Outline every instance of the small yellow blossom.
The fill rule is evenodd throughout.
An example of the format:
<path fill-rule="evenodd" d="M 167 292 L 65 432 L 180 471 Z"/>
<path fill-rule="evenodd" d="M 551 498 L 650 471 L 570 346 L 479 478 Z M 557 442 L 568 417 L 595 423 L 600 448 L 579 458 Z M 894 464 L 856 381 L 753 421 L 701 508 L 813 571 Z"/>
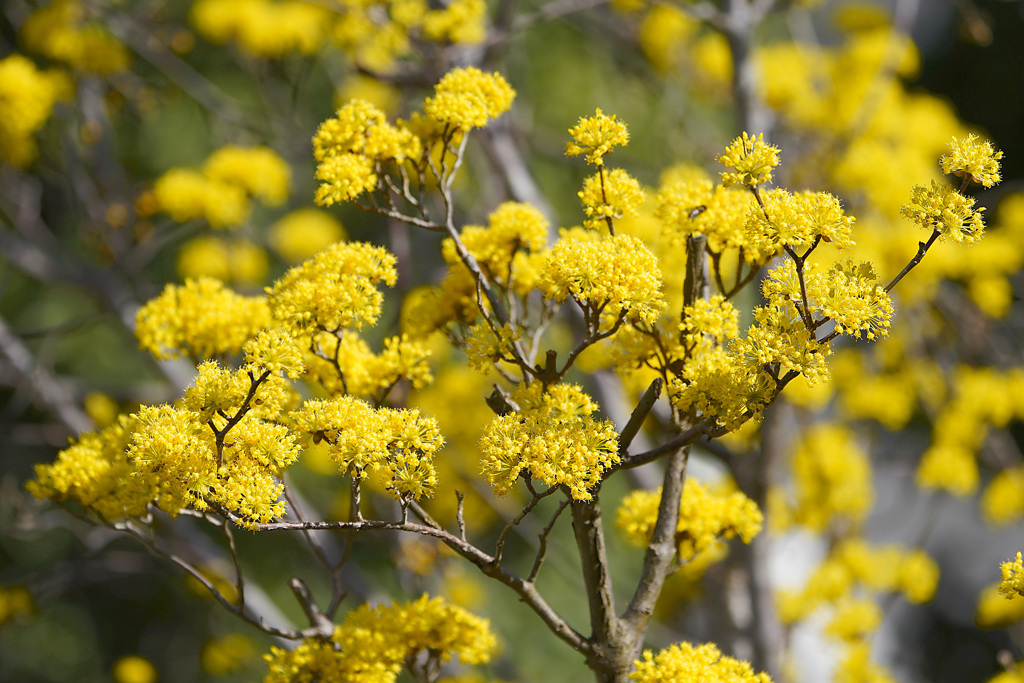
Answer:
<path fill-rule="evenodd" d="M 772 171 L 779 163 L 779 148 L 764 142 L 763 133 L 751 139 L 745 131 L 742 136 L 734 140 L 717 160 L 732 170 L 721 173 L 724 185 L 740 184 L 752 187 L 771 181 Z"/>
<path fill-rule="evenodd" d="M 871 599 L 849 599 L 838 605 L 835 613 L 825 629 L 827 634 L 845 641 L 854 642 L 875 631 L 882 622 L 882 612 L 877 602 Z"/>
<path fill-rule="evenodd" d="M 423 596 L 416 601 L 373 607 L 365 604 L 347 614 L 343 623 L 335 627 L 334 633 L 327 642 L 309 638 L 290 651 L 275 647 L 265 657 L 268 663 L 268 671 L 263 683 L 291 683 L 297 680 L 353 681 L 363 683 L 393 683 L 405 662 L 416 660 L 420 652 L 429 652 L 443 663 L 457 657 L 463 664 L 476 665 L 488 662 L 496 649 L 497 641 L 488 621 L 442 599 Z"/>
<path fill-rule="evenodd" d="M 985 228 L 982 214 L 984 208 L 974 209 L 975 200 L 960 193 L 946 184 L 932 181 L 930 189 L 917 184 L 913 189 L 911 200 L 902 206 L 901 213 L 925 229 L 940 231 L 940 239 L 968 246 L 976 244 L 981 240 Z"/>
<path fill-rule="evenodd" d="M 1008 599 L 1014 599 L 1019 596 L 1024 596 L 1024 560 L 1022 560 L 1022 553 L 1018 552 L 1015 559 L 1004 562 L 1000 566 L 1002 577 L 998 591 Z"/>
<path fill-rule="evenodd" d="M 485 428 L 479 443 L 483 456 L 482 473 L 498 495 L 506 494 L 523 471 L 528 471 L 533 477 L 553 486 L 562 485 L 569 487 L 572 497 L 577 500 L 591 500 L 590 488 L 599 482 L 603 471 L 619 461 L 616 431 L 612 422 L 591 417 L 597 406 L 577 385 L 558 384 L 546 389 L 538 382 L 526 387 L 521 385 L 511 396 L 521 408 L 521 413 L 512 413 L 494 418 Z"/>
<path fill-rule="evenodd" d="M 99 21 L 89 21 L 85 19 L 87 7 L 79 0 L 57 0 L 37 10 L 26 18 L 20 29 L 21 41 L 28 50 L 65 63 L 79 71 L 104 75 L 126 70 L 130 63 L 129 50 L 106 30 Z"/>
<path fill-rule="evenodd" d="M 633 216 L 638 215 L 638 209 L 646 196 L 637 180 L 621 169 L 611 169 L 605 172 L 602 168 L 598 174 L 588 177 L 584 182 L 583 191 L 577 192 L 587 215 L 586 226 L 593 229 L 600 229 L 606 225 L 606 221 L 618 219 L 628 215 Z"/>
<path fill-rule="evenodd" d="M 630 680 L 642 683 L 674 683 L 686 681 L 728 681 L 732 683 L 771 683 L 771 679 L 766 673 L 755 673 L 749 663 L 724 655 L 714 644 L 708 643 L 696 647 L 685 641 L 660 651 L 656 654 L 650 650 L 644 650 L 642 658 L 633 662 L 637 670 L 629 674 Z"/>
<path fill-rule="evenodd" d="M 962 178 L 967 177 L 987 188 L 991 187 L 1000 182 L 1000 165 L 999 161 L 1003 155 L 1003 151 L 995 151 L 990 141 L 976 142 L 978 136 L 970 134 L 965 138 L 958 139 L 954 136 L 949 143 L 950 152 L 940 157 L 940 164 L 943 172 Z"/>
<path fill-rule="evenodd" d="M 220 282 L 207 278 L 189 280 L 182 286 L 168 285 L 160 295 L 144 305 L 137 313 L 135 333 L 141 347 L 160 359 L 173 358 L 184 355 L 196 360 L 212 358 L 216 355 L 238 353 L 244 344 L 260 329 L 271 324 L 270 312 L 264 297 L 245 297 L 225 288 Z"/>
<path fill-rule="evenodd" d="M 611 153 L 614 147 L 628 145 L 629 135 L 625 123 L 616 120 L 616 116 L 605 116 L 599 107 L 594 117 L 581 117 L 577 125 L 568 130 L 574 141 L 567 143 L 566 156 L 576 156 L 585 153 L 587 162 L 599 166 L 604 165 L 603 157 Z"/>
<path fill-rule="evenodd" d="M 982 629 L 1004 628 L 1024 619 L 1024 600 L 1009 599 L 999 591 L 1000 584 L 996 582 L 984 588 L 979 596 L 975 614 L 975 623 Z"/>
<path fill-rule="evenodd" d="M 621 315 L 627 320 L 650 322 L 656 320 L 665 304 L 661 293 L 662 279 L 656 257 L 639 239 L 626 235 L 611 236 L 594 239 L 571 233 L 561 238 L 553 247 L 544 268 L 541 285 L 547 298 L 562 302 L 570 296 L 582 306 L 601 311 L 604 317 L 613 321 Z"/>
<path fill-rule="evenodd" d="M 424 112 L 427 116 L 460 129 L 466 130 L 485 126 L 492 119 L 496 118 L 510 109 L 515 92 L 499 73 L 486 73 L 475 67 L 460 67 L 450 71 L 435 85 L 435 96 L 427 99 L 424 105 Z"/>
<path fill-rule="evenodd" d="M 360 327 L 364 324 L 374 324 L 380 314 L 383 296 L 375 286 L 381 282 L 393 287 L 396 280 L 395 257 L 382 248 L 363 243 L 346 243 L 335 244 L 304 263 L 289 270 L 267 290 L 267 299 L 273 316 L 297 336 L 307 336 L 318 330 L 335 332 L 343 328 Z"/>
<path fill-rule="evenodd" d="M 38 70 L 32 61 L 20 54 L 13 53 L 0 60 L 0 158 L 20 167 L 28 166 L 37 156 L 37 146 L 33 135 L 43 127 L 58 101 L 67 97 L 71 90 L 70 80 L 62 73 L 55 70 Z"/>

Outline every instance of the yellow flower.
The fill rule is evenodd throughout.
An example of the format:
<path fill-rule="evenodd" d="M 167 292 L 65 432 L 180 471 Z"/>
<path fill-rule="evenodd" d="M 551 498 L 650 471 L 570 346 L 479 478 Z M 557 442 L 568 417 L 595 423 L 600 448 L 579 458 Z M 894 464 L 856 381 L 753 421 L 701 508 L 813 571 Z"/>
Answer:
<path fill-rule="evenodd" d="M 1002 151 L 995 151 L 990 141 L 976 142 L 977 136 L 970 133 L 966 138 L 952 138 L 949 144 L 950 152 L 940 157 L 940 164 L 944 173 L 951 174 L 961 178 L 966 177 L 988 188 L 1000 182 L 1000 165 L 999 161 L 1003 155 Z"/>
<path fill-rule="evenodd" d="M 562 302 L 570 296 L 582 306 L 601 311 L 604 320 L 613 321 L 622 316 L 629 321 L 654 322 L 665 306 L 661 291 L 662 279 L 657 257 L 636 237 L 625 235 L 592 238 L 578 233 L 568 233 L 554 245 L 544 267 L 541 286 L 545 290 L 547 298 Z M 603 328 L 608 328 L 611 322 L 605 322 Z"/>
<path fill-rule="evenodd" d="M 211 358 L 218 355 L 238 353 L 245 342 L 254 336 L 259 329 L 269 326 L 271 319 L 266 300 L 262 297 L 247 297 L 234 293 L 218 281 L 208 278 L 187 281 L 183 286 L 168 285 L 159 296 L 145 304 L 137 313 L 135 333 L 141 347 L 160 359 L 171 358 L 185 355 L 195 360 Z"/>
<path fill-rule="evenodd" d="M 932 181 L 930 189 L 917 184 L 913 189 L 911 200 L 901 207 L 901 213 L 924 228 L 940 231 L 940 239 L 970 246 L 979 243 L 984 233 L 983 208 L 974 209 L 975 199 L 961 194 L 946 184 Z"/>
<path fill-rule="evenodd" d="M 629 679 L 641 683 L 681 683 L 685 681 L 728 681 L 732 683 L 771 683 L 771 679 L 766 673 L 755 673 L 749 663 L 724 655 L 714 644 L 708 643 L 696 646 L 683 641 L 660 651 L 656 654 L 649 650 L 644 651 L 641 659 L 634 661 L 635 671 L 629 674 Z"/>
<path fill-rule="evenodd" d="M 745 131 L 741 137 L 734 140 L 717 160 L 733 170 L 721 173 L 724 185 L 741 184 L 751 187 L 768 182 L 772 179 L 772 169 L 779 164 L 779 148 L 764 142 L 762 133 L 752 140 Z"/>
<path fill-rule="evenodd" d="M 577 385 L 560 384 L 544 389 L 538 382 L 528 387 L 520 386 L 513 394 L 513 400 L 521 406 L 521 412 L 498 416 L 487 425 L 478 445 L 483 455 L 482 470 L 484 476 L 499 495 L 507 493 L 522 471 L 527 470 L 534 477 L 552 486 L 566 485 L 575 500 L 591 500 L 590 489 L 599 482 L 603 471 L 619 461 L 616 430 L 610 421 L 593 419 L 591 415 L 598 407 Z"/>
<path fill-rule="evenodd" d="M 613 220 L 628 215 L 638 215 L 638 208 L 646 196 L 637 180 L 621 169 L 612 169 L 606 172 L 602 169 L 598 173 L 585 179 L 583 189 L 578 194 L 587 214 L 586 227 L 594 229 L 601 229 L 609 219 Z"/>
<path fill-rule="evenodd" d="M 1002 578 L 998 591 L 1008 599 L 1013 599 L 1024 594 L 1024 560 L 1022 560 L 1022 553 L 1018 552 L 1015 559 L 1004 562 L 1000 566 Z"/>
<path fill-rule="evenodd" d="M 629 138 L 627 127 L 623 122 L 617 121 L 615 115 L 605 116 L 599 107 L 594 117 L 581 117 L 577 125 L 568 130 L 574 141 L 566 144 L 566 156 L 576 156 L 585 153 L 587 162 L 599 166 L 603 165 L 603 157 L 610 153 L 615 146 L 624 146 L 628 144 Z"/>
<path fill-rule="evenodd" d="M 475 67 L 451 69 L 435 86 L 435 97 L 427 99 L 424 105 L 424 113 L 428 116 L 451 126 L 465 130 L 485 126 L 490 121 L 510 109 L 515 92 L 499 73 L 486 73 Z"/>

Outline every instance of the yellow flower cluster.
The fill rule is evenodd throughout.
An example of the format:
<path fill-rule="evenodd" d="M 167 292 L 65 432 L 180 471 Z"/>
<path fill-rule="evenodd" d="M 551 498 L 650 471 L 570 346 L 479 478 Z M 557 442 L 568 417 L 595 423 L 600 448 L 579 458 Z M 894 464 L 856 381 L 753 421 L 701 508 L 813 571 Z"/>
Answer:
<path fill-rule="evenodd" d="M 86 9 L 82 2 L 75 0 L 56 0 L 30 14 L 20 28 L 20 40 L 27 50 L 54 60 L 66 63 L 77 71 L 104 75 L 122 71 L 130 65 L 129 51 L 97 21 L 85 21 Z"/>
<path fill-rule="evenodd" d="M 521 330 L 508 324 L 494 330 L 487 320 L 480 320 L 472 325 L 469 329 L 465 339 L 465 351 L 469 365 L 485 373 L 489 372 L 492 367 L 500 361 L 514 362 L 513 345 L 521 339 Z"/>
<path fill-rule="evenodd" d="M 573 139 L 566 147 L 566 156 L 575 156 L 585 153 L 587 162 L 599 166 L 604 164 L 603 158 L 612 152 L 614 147 L 628 145 L 629 135 L 625 123 L 616 120 L 616 115 L 607 116 L 598 108 L 594 117 L 581 117 L 576 126 L 568 130 Z"/>
<path fill-rule="evenodd" d="M 798 442 L 792 457 L 794 500 L 790 508 L 780 511 L 780 517 L 819 532 L 826 531 L 838 518 L 856 526 L 865 519 L 874 501 L 870 462 L 865 452 L 856 445 L 852 431 L 837 425 L 822 424 L 814 427 Z"/>
<path fill-rule="evenodd" d="M 601 229 L 607 222 L 627 216 L 637 216 L 639 205 L 644 201 L 645 195 L 638 181 L 622 169 L 611 169 L 605 172 L 602 166 L 598 173 L 585 179 L 583 189 L 578 194 L 587 215 L 585 223 L 586 227 L 597 230 Z"/>
<path fill-rule="evenodd" d="M 416 601 L 371 607 L 367 604 L 350 612 L 327 641 L 307 639 L 290 651 L 274 647 L 265 658 L 268 662 L 268 671 L 263 683 L 293 683 L 316 680 L 358 683 L 393 683 L 404 665 L 414 663 L 424 654 L 437 664 L 448 662 L 456 655 L 463 664 L 478 665 L 489 661 L 497 646 L 497 641 L 488 621 L 438 597 L 431 599 L 425 594 Z"/>
<path fill-rule="evenodd" d="M 353 100 L 338 110 L 335 116 L 322 122 L 313 139 L 314 155 L 317 162 L 316 178 L 321 183 L 316 192 L 316 202 L 320 205 L 328 205 L 353 199 L 363 193 L 376 189 L 381 164 L 391 162 L 401 163 L 407 159 L 418 160 L 422 153 L 421 140 L 404 126 L 388 124 L 385 114 L 367 101 Z"/>
<path fill-rule="evenodd" d="M 639 239 L 628 235 L 596 236 L 575 230 L 565 232 L 552 248 L 542 274 L 540 286 L 545 292 L 546 298 L 561 302 L 570 296 L 587 313 L 600 316 L 605 322 L 605 328 L 621 317 L 630 322 L 639 321 L 650 323 L 657 319 L 665 305 L 661 292 L 662 278 L 657 258 Z"/>
<path fill-rule="evenodd" d="M 59 502 L 74 501 L 94 511 L 104 519 L 113 521 L 123 517 L 143 515 L 155 492 L 153 484 L 137 476 L 130 476 L 134 469 L 127 460 L 126 449 L 137 424 L 134 418 L 120 416 L 117 421 L 97 432 L 84 433 L 71 442 L 68 448 L 63 449 L 52 463 L 35 465 L 35 479 L 27 482 L 26 489 L 39 499 L 49 498 Z"/>
<path fill-rule="evenodd" d="M 528 275 L 537 268 L 528 255 L 541 253 L 546 246 L 549 222 L 538 209 L 528 204 L 516 202 L 504 202 L 489 215 L 487 227 L 469 225 L 462 228 L 460 239 L 468 251 L 473 255 L 482 271 L 490 282 L 525 295 L 536 281 Z M 442 241 L 442 255 L 453 271 L 459 270 L 464 278 L 472 279 L 457 253 L 454 241 L 450 237 Z M 454 293 L 454 287 L 447 288 L 442 283 L 442 291 Z"/>
<path fill-rule="evenodd" d="M 978 136 L 970 134 L 965 138 L 952 138 L 949 144 L 950 152 L 940 157 L 940 163 L 943 173 L 952 174 L 960 178 L 965 178 L 989 188 L 1001 181 L 999 160 L 1003 157 L 1003 151 L 995 151 L 990 141 L 976 142 Z"/>
<path fill-rule="evenodd" d="M 754 187 L 771 181 L 773 169 L 779 164 L 779 149 L 765 142 L 761 133 L 755 138 L 751 138 L 744 131 L 741 137 L 732 142 L 718 159 L 721 164 L 732 170 L 720 173 L 725 186 L 737 184 Z"/>
<path fill-rule="evenodd" d="M 167 285 L 160 295 L 146 303 L 137 313 L 135 333 L 141 348 L 150 352 L 158 359 L 176 358 L 183 355 L 195 361 L 239 352 L 247 341 L 256 335 L 257 331 L 272 324 L 266 298 L 241 296 L 228 289 L 219 281 L 209 278 L 202 278 L 197 280 L 188 280 L 183 286 Z"/>
<path fill-rule="evenodd" d="M 840 605 L 858 591 L 890 592 L 899 591 L 911 603 L 920 604 L 932 599 L 938 582 L 939 570 L 935 562 L 921 549 L 906 550 L 897 545 L 870 547 L 862 539 L 853 538 L 838 543 L 827 558 L 812 574 L 802 590 L 780 590 L 775 597 L 780 620 L 787 625 L 807 618 L 820 607 Z M 851 614 L 864 616 L 867 612 L 862 608 L 857 608 Z M 848 633 L 852 627 L 848 624 L 839 629 Z"/>
<path fill-rule="evenodd" d="M 351 396 L 309 400 L 291 414 L 297 431 L 316 443 L 325 442 L 331 457 L 342 472 L 360 480 L 371 473 L 379 476 L 387 490 L 397 498 L 411 497 L 415 499 L 431 495 L 437 484 L 436 469 L 433 462 L 434 454 L 444 443 L 435 419 L 421 416 L 418 410 L 374 409 L 367 403 Z"/>
<path fill-rule="evenodd" d="M 263 203 L 271 206 L 283 203 L 288 195 L 290 183 L 290 169 L 285 161 L 268 147 L 246 148 L 230 145 L 215 151 L 207 160 L 202 170 L 183 168 L 173 168 L 156 180 L 153 190 L 153 197 L 158 208 L 178 222 L 204 218 L 213 228 L 238 227 L 247 220 L 251 209 L 251 197 L 259 198 Z"/>
<path fill-rule="evenodd" d="M 672 168 L 665 173 L 656 200 L 658 205 L 655 214 L 662 225 L 662 231 L 678 242 L 693 234 L 707 236 L 707 248 L 710 253 L 720 256 L 728 250 L 739 250 L 739 260 L 748 263 L 760 263 L 768 257 L 760 253 L 750 241 L 748 236 L 747 221 L 751 211 L 751 199 L 749 191 L 744 187 L 714 185 L 708 175 L 700 168 L 689 166 Z"/>
<path fill-rule="evenodd" d="M 54 464 L 37 466 L 36 479 L 27 486 L 34 495 L 59 500 L 74 500 L 107 520 L 143 515 L 150 504 L 155 504 L 173 516 L 187 507 L 200 511 L 221 509 L 235 513 L 244 527 L 278 518 L 284 513 L 280 473 L 299 456 L 300 447 L 294 435 L 275 419 L 295 400 L 290 386 L 276 372 L 294 375 L 301 371 L 301 359 L 293 341 L 285 334 L 267 330 L 246 346 L 247 363 L 238 370 L 225 369 L 215 362 L 201 363 L 193 386 L 188 389 L 179 405 L 146 406 L 99 432 L 85 434 L 60 453 Z"/>
<path fill-rule="evenodd" d="M 685 641 L 661 650 L 656 654 L 650 650 L 644 650 L 641 659 L 634 662 L 636 670 L 629 675 L 630 680 L 640 683 L 679 683 L 693 681 L 728 681 L 732 683 L 771 683 L 771 679 L 766 673 L 755 673 L 749 663 L 722 654 L 718 647 L 711 643 L 695 646 Z"/>
<path fill-rule="evenodd" d="M 892 299 L 877 281 L 872 265 L 868 263 L 855 264 L 849 259 L 836 263 L 826 272 L 822 272 L 816 264 L 808 263 L 804 266 L 802 287 L 794 261 L 787 259 L 782 265 L 773 269 L 763 284 L 765 298 L 774 302 L 783 301 L 799 310 L 804 310 L 803 297 L 806 292 L 808 312 L 815 321 L 823 317 L 834 321 L 837 332 L 857 337 L 865 336 L 869 339 L 887 336 L 893 311 Z"/>
<path fill-rule="evenodd" d="M 34 608 L 33 599 L 31 593 L 23 586 L 12 586 L 8 587 L 0 586 L 0 627 L 21 615 L 28 614 L 32 612 Z"/>
<path fill-rule="evenodd" d="M 485 428 L 479 444 L 482 455 L 482 473 L 497 494 L 502 495 L 509 491 L 521 474 L 527 474 L 552 486 L 566 486 L 575 500 L 591 500 L 590 489 L 599 482 L 604 471 L 619 461 L 617 433 L 611 420 L 596 420 L 591 416 L 599 406 L 577 385 L 561 384 L 547 387 L 535 382 L 528 386 L 520 385 L 512 394 L 512 399 L 520 408 L 520 412 L 497 416 Z"/>
<path fill-rule="evenodd" d="M 435 85 L 435 96 L 426 100 L 423 111 L 426 116 L 458 129 L 467 130 L 485 126 L 492 119 L 496 118 L 510 109 L 515 96 L 515 92 L 501 74 L 484 72 L 475 67 L 465 67 L 452 69 Z"/>
<path fill-rule="evenodd" d="M 745 226 L 748 242 L 757 253 L 769 256 L 777 255 L 786 247 L 801 249 L 808 247 L 819 238 L 840 250 L 852 245 L 851 233 L 854 219 L 845 215 L 838 199 L 828 192 L 807 192 L 791 193 L 781 188 L 762 192 L 763 209 L 751 201 Z"/>
<path fill-rule="evenodd" d="M 318 331 L 337 332 L 344 328 L 360 328 L 365 324 L 374 324 L 380 314 L 383 296 L 376 286 L 380 281 L 392 287 L 396 280 L 395 257 L 384 249 L 365 243 L 337 243 L 305 262 L 290 269 L 267 290 L 267 300 L 274 318 L 287 327 L 298 338 L 308 338 Z"/>
<path fill-rule="evenodd" d="M 37 147 L 33 134 L 42 128 L 51 114 L 56 103 L 70 94 L 71 84 L 66 75 L 56 70 L 39 71 L 29 59 L 19 54 L 15 53 L 0 60 L 0 159 L 5 160 L 18 167 L 28 166 L 37 156 Z"/>
<path fill-rule="evenodd" d="M 691 477 L 685 482 L 676 534 L 679 558 L 682 563 L 700 562 L 706 556 L 724 560 L 723 539 L 739 538 L 748 545 L 762 528 L 764 518 L 756 503 L 737 490 L 717 495 Z M 662 493 L 660 488 L 653 491 L 635 490 L 624 498 L 617 514 L 617 525 L 634 545 L 645 546 L 649 543 L 657 518 Z"/>
<path fill-rule="evenodd" d="M 684 333 L 687 345 L 693 349 L 710 343 L 720 344 L 738 337 L 738 328 L 739 312 L 733 304 L 725 299 L 720 293 L 707 299 L 699 299 L 691 306 L 683 307 L 683 322 L 679 324 L 679 331 Z"/>
<path fill-rule="evenodd" d="M 308 371 L 305 379 L 319 383 L 331 395 L 347 394 L 364 399 L 375 398 L 403 378 L 408 380 L 413 388 L 421 388 L 432 382 L 433 378 L 428 361 L 431 352 L 425 343 L 412 339 L 407 335 L 389 337 L 384 340 L 384 349 L 377 355 L 356 332 L 345 331 L 340 334 L 319 331 L 313 335 L 313 348 L 317 351 L 317 355 L 309 354 L 307 359 Z"/>
<path fill-rule="evenodd" d="M 540 270 L 547 257 L 546 245 L 548 221 L 539 210 L 530 205 L 516 202 L 505 202 L 489 215 L 487 226 L 468 225 L 462 228 L 460 239 L 490 284 L 503 294 L 525 297 L 537 287 Z M 481 313 L 477 303 L 476 280 L 458 255 L 455 243 L 450 237 L 442 241 L 442 255 L 449 268 L 449 272 L 439 286 L 422 288 L 411 292 L 403 308 L 403 328 L 415 336 L 424 336 L 453 322 L 473 323 Z M 480 328 L 475 338 L 480 342 L 493 332 Z"/>
<path fill-rule="evenodd" d="M 984 517 L 990 524 L 1003 525 L 1010 523 L 1024 516 L 1024 466 L 1005 468 L 995 475 L 983 493 L 981 500 L 981 509 Z"/>
<path fill-rule="evenodd" d="M 902 206 L 902 214 L 926 229 L 938 231 L 942 240 L 948 240 L 961 245 L 973 245 L 979 243 L 984 233 L 983 208 L 974 209 L 975 199 L 964 195 L 944 183 L 932 181 L 930 188 L 917 184 L 913 189 L 910 201 Z"/>
<path fill-rule="evenodd" d="M 1000 593 L 1008 599 L 1012 599 L 1020 596 L 1024 596 L 1024 559 L 1022 559 L 1022 553 L 1018 552 L 1016 558 L 1002 563 L 1000 567 L 1002 576 L 998 589 Z"/>
<path fill-rule="evenodd" d="M 411 54 L 417 42 L 424 40 L 440 43 L 471 44 L 481 43 L 485 36 L 486 4 L 481 0 L 454 0 L 443 8 L 431 9 L 425 0 L 342 0 L 328 7 L 295 0 L 199 0 L 192 8 L 191 22 L 200 34 L 217 45 L 235 41 L 241 50 L 257 57 L 281 59 L 291 54 L 311 55 L 326 46 L 333 44 L 350 53 L 361 66 L 377 71 L 387 71 L 394 67 L 396 61 Z"/>
<path fill-rule="evenodd" d="M 1016 661 L 1011 669 L 1006 670 L 999 673 L 985 682 L 988 683 L 1024 683 L 1024 661 Z"/>

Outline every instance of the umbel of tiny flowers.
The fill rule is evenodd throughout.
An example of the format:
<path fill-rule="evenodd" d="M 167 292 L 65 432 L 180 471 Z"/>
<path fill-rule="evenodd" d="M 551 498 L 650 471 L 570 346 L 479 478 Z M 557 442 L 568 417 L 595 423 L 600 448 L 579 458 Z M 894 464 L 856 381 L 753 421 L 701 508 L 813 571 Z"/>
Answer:
<path fill-rule="evenodd" d="M 779 163 L 779 147 L 765 143 L 762 133 L 751 139 L 745 131 L 741 137 L 732 142 L 717 161 L 733 170 L 721 172 L 724 185 L 742 184 L 752 188 L 771 181 L 772 171 Z"/>
<path fill-rule="evenodd" d="M 969 134 L 966 139 L 952 138 L 949 144 L 950 152 L 940 157 L 940 164 L 944 173 L 976 182 L 988 189 L 1001 181 L 999 162 L 1003 155 L 1003 151 L 995 151 L 990 141 L 977 142 L 977 135 Z"/>
<path fill-rule="evenodd" d="M 568 131 L 574 140 L 566 145 L 566 156 L 577 156 L 585 153 L 587 162 L 599 166 L 603 166 L 603 157 L 609 154 L 615 146 L 625 146 L 629 140 L 629 135 L 625 123 L 616 120 L 616 115 L 606 116 L 599 107 L 593 117 L 581 117 L 576 125 Z"/>

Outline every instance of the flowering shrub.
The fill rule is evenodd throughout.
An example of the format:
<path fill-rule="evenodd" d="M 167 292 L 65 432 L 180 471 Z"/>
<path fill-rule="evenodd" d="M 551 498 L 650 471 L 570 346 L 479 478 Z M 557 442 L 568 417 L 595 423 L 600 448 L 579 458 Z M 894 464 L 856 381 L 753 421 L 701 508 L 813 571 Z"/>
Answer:
<path fill-rule="evenodd" d="M 780 681 L 799 666 L 792 634 L 802 628 L 835 645 L 834 682 L 892 680 L 870 647 L 893 599 L 925 604 L 939 591 L 940 564 L 921 547 L 875 543 L 864 530 L 877 498 L 869 432 L 926 423 L 933 437 L 915 463 L 917 487 L 963 497 L 978 490 L 986 438 L 1024 417 L 1020 370 L 953 363 L 936 315 L 951 286 L 971 313 L 998 319 L 1014 306 L 1011 277 L 1024 263 L 1024 197 L 1004 196 L 994 227 L 971 191 L 1000 183 L 1002 150 L 962 125 L 935 97 L 908 92 L 897 76 L 909 74 L 917 55 L 908 39 L 883 22 L 852 30 L 841 45 L 761 44 L 737 17 L 766 21 L 769 3 L 612 3 L 657 73 L 692 69 L 687 91 L 724 110 L 735 104 L 742 125 L 697 163 L 672 160 L 654 187 L 641 181 L 659 162 L 625 154 L 645 133 L 606 106 L 567 113 L 564 158 L 554 163 L 550 139 L 528 144 L 527 111 L 542 98 L 510 61 L 502 74 L 490 56 L 556 6 L 508 17 L 477 0 L 308 3 L 289 0 L 198 0 L 183 17 L 167 17 L 167 44 L 137 38 L 141 9 L 59 0 L 17 18 L 18 51 L 0 61 L 0 156 L 16 196 L 26 196 L 66 156 L 88 217 L 82 253 L 66 255 L 38 236 L 46 211 L 3 211 L 5 252 L 31 277 L 90 289 L 162 371 L 167 389 L 155 400 L 134 388 L 119 399 L 70 400 L 46 373 L 30 376 L 41 404 L 76 435 L 26 481 L 28 517 L 55 503 L 86 523 L 133 539 L 188 575 L 203 593 L 266 640 L 264 681 L 453 681 L 458 666 L 530 680 L 530 650 L 517 644 L 496 604 L 507 593 L 600 681 Z M 145 79 L 180 89 L 211 117 L 202 149 L 136 178 L 116 122 L 166 105 Z M 277 552 L 287 536 L 316 562 L 287 582 L 308 624 L 282 613 L 252 548 Z M 1024 570 L 1019 552 L 979 602 L 978 622 L 992 626 L 1024 619 Z M 233 55 L 268 103 L 262 124 L 245 100 L 188 64 L 199 49 Z M 766 578 L 771 533 L 820 538 L 820 563 L 803 562 L 804 582 Z M 982 495 L 982 512 L 995 525 L 1024 517 L 1024 477 L 1017 462 L 1000 468 Z M 227 635 L 208 642 L 200 660 L 210 676 L 253 670 L 253 645 Z M 307 70 L 345 82 L 333 115 L 303 89 Z M 701 590 L 748 608 L 685 622 L 672 612 L 710 612 Z M 33 611 L 27 592 L 3 589 L 0 622 Z M 73 121 L 86 116 L 77 147 L 62 150 L 44 131 Z M 115 666 L 117 680 L 153 680 L 154 666 L 136 656 L 138 667 Z M 476 599 L 470 569 L 496 586 L 487 601 Z M 621 562 L 609 549 L 621 539 L 644 551 Z M 16 359 L 32 355 L 2 324 Z M 616 538 L 603 525 L 608 506 L 616 508 Z M 555 163 L 564 180 L 540 181 Z M 537 165 L 519 153 L 536 143 Z"/>

